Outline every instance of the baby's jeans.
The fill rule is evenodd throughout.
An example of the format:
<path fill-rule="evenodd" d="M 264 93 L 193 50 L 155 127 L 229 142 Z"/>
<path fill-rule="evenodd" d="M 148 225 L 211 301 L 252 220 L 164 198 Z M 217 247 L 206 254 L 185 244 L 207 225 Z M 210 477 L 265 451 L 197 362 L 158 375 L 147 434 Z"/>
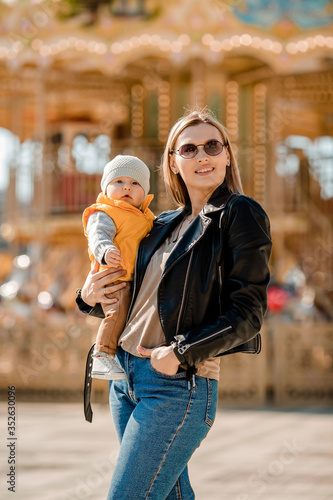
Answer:
<path fill-rule="evenodd" d="M 107 295 L 108 298 L 117 298 L 118 302 L 111 304 L 101 304 L 105 316 L 100 325 L 97 335 L 95 349 L 110 354 L 116 354 L 117 348 L 118 340 L 124 328 L 131 299 L 131 287 L 127 285 L 126 287 L 119 290 L 111 295 Z"/>
<path fill-rule="evenodd" d="M 117 359 L 127 375 L 127 380 L 110 381 L 110 404 L 115 426 L 121 445 L 120 452 L 109 491 L 108 500 L 194 500 L 194 494 L 188 478 L 187 464 L 191 456 L 209 431 L 215 418 L 217 399 L 217 381 L 195 376 L 196 385 L 186 380 L 186 372 L 182 370 L 172 376 L 162 374 L 153 368 L 149 358 L 142 358 L 131 355 L 118 346 Z"/>

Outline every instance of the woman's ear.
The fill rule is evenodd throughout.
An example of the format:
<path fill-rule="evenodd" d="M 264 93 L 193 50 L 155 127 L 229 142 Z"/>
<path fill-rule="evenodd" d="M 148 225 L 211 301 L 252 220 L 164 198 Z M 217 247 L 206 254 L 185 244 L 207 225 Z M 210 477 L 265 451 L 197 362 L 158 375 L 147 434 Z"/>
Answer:
<path fill-rule="evenodd" d="M 174 158 L 172 154 L 170 154 L 170 159 L 169 164 L 170 168 L 174 174 L 177 174 L 178 172 L 175 162 Z"/>
<path fill-rule="evenodd" d="M 227 165 L 230 165 L 231 161 L 230 153 L 229 152 L 228 148 L 225 149 L 226 153 Z"/>

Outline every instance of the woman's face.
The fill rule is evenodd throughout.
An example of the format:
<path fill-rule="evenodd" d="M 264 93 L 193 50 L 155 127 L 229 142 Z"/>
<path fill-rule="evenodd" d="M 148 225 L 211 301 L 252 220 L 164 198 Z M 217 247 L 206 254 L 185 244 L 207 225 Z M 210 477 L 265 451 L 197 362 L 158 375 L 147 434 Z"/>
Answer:
<path fill-rule="evenodd" d="M 204 197 L 209 197 L 220 184 L 224 181 L 226 173 L 226 166 L 230 161 L 230 155 L 227 147 L 223 147 L 222 152 L 216 156 L 211 156 L 205 152 L 203 146 L 199 146 L 196 156 L 190 159 L 183 158 L 177 153 L 172 153 L 170 164 L 172 170 L 181 176 L 187 188 L 192 204 L 197 199 L 201 199 Z M 181 146 L 186 144 L 201 145 L 213 140 L 219 141 L 224 145 L 224 140 L 219 130 L 212 125 L 204 123 L 196 125 L 190 126 L 183 130 L 178 137 L 173 150 L 178 150 Z"/>

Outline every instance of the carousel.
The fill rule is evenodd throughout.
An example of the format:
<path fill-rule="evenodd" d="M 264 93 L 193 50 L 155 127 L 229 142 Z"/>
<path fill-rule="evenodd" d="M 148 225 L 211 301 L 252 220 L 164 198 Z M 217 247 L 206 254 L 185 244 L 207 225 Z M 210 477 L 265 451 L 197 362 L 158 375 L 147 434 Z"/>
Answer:
<path fill-rule="evenodd" d="M 13 375 L 18 358 L 22 361 L 17 377 L 27 392 L 30 387 L 58 387 L 53 377 L 69 359 L 74 380 L 96 325 L 95 319 L 81 317 L 75 306 L 75 289 L 81 286 L 90 267 L 81 219 L 83 209 L 97 198 L 103 166 L 117 154 L 132 154 L 144 159 L 151 171 L 151 191 L 155 196 L 152 208 L 156 214 L 173 206 L 164 189 L 159 170 L 164 143 L 171 126 L 188 108 L 208 106 L 227 127 L 240 167 L 245 193 L 261 203 L 270 216 L 273 237 L 272 280 L 270 289 L 268 322 L 298 325 L 325 325 L 322 342 L 313 356 L 313 363 L 328 371 L 333 365 L 332 343 L 333 263 L 333 9 L 331 1 L 266 2 L 262 0 L 180 0 L 30 1 L 0 0 L 0 257 L 0 318 L 5 358 L 1 369 L 6 383 Z M 273 384 L 271 373 L 262 394 Z"/>

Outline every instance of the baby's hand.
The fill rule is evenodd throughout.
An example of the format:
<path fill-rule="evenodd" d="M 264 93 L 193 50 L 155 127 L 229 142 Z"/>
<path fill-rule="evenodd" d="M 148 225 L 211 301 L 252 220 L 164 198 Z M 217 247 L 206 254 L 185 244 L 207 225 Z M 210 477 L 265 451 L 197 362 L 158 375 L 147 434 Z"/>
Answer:
<path fill-rule="evenodd" d="M 106 263 L 106 264 L 114 267 L 121 266 L 122 262 L 121 253 L 119 249 L 112 247 L 111 247 L 105 252 L 104 259 Z"/>

